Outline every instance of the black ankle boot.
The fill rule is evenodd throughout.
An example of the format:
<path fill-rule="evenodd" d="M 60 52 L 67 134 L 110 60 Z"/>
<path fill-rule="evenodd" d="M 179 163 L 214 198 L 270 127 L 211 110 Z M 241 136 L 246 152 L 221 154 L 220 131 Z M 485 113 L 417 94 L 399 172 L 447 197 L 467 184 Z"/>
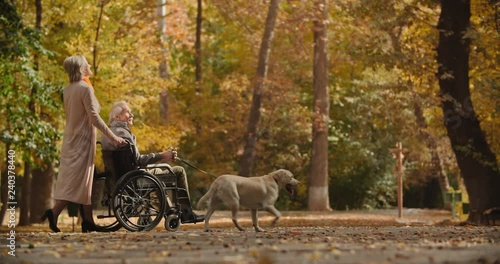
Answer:
<path fill-rule="evenodd" d="M 59 232 L 60 232 L 60 230 L 57 226 L 55 222 L 55 221 L 52 209 L 49 209 L 44 212 L 45 213 L 41 216 L 41 220 L 44 221 L 45 221 L 47 218 L 49 222 L 49 226 L 52 231 L 56 233 Z"/>
<path fill-rule="evenodd" d="M 94 224 L 84 219 L 83 218 L 81 226 L 82 228 L 82 233 L 87 233 L 95 231 L 96 232 L 102 232 L 102 229 Z"/>

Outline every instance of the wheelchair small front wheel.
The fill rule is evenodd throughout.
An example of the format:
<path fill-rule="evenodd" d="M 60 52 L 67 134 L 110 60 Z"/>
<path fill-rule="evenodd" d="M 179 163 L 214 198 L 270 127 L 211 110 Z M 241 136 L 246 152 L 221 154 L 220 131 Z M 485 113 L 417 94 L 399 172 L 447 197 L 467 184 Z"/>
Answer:
<path fill-rule="evenodd" d="M 174 232 L 177 231 L 180 226 L 181 223 L 180 222 L 179 216 L 176 214 L 169 214 L 165 219 L 165 223 L 164 225 L 166 230 Z"/>

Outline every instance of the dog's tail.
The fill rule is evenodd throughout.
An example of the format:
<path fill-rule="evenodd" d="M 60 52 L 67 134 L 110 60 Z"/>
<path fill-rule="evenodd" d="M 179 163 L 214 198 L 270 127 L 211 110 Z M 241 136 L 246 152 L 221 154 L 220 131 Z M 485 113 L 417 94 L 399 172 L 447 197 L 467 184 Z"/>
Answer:
<path fill-rule="evenodd" d="M 197 204 L 197 208 L 200 209 L 204 208 L 207 202 L 211 199 L 214 194 L 216 190 L 218 185 L 213 183 L 212 184 L 206 194 L 202 196 L 199 200 Z"/>

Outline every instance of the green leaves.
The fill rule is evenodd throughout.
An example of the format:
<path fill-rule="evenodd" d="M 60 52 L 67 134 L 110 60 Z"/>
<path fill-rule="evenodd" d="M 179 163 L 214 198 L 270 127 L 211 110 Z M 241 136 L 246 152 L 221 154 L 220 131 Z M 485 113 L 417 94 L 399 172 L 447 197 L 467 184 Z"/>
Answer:
<path fill-rule="evenodd" d="M 1 14 L 0 21 L 4 33 L 0 50 L 0 64 L 1 80 L 0 85 L 2 96 L 0 100 L 2 107 L 0 111 L 0 118 L 5 121 L 0 126 L 0 140 L 23 153 L 24 160 L 33 162 L 31 155 L 44 162 L 53 162 L 56 156 L 56 146 L 55 142 L 59 139 L 59 135 L 54 125 L 43 119 L 52 120 L 46 115 L 52 115 L 54 111 L 58 109 L 60 105 L 53 93 L 57 88 L 41 79 L 39 73 L 34 68 L 33 58 L 31 54 L 50 55 L 40 44 L 38 40 L 39 36 L 34 30 L 28 28 L 23 25 L 15 7 L 11 3 L 1 0 L 0 5 L 5 12 Z"/>

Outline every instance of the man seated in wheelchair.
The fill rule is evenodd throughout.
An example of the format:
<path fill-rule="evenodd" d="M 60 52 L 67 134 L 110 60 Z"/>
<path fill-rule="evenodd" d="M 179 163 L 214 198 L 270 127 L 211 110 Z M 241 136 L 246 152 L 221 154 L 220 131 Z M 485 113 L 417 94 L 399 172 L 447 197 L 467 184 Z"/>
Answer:
<path fill-rule="evenodd" d="M 174 150 L 169 150 L 157 153 L 153 153 L 142 155 L 139 151 L 136 144 L 136 138 L 130 129 L 133 124 L 134 115 L 133 115 L 129 106 L 125 101 L 114 103 L 114 104 L 110 112 L 110 122 L 109 127 L 114 134 L 127 140 L 134 145 L 136 156 L 136 160 L 140 167 L 146 167 L 146 165 L 156 163 L 163 160 L 168 160 L 173 161 L 176 154 Z M 186 173 L 184 168 L 180 166 L 173 166 L 172 169 L 175 175 L 177 186 L 179 188 L 185 189 L 187 191 L 185 192 L 178 191 L 179 201 L 181 206 L 182 214 L 181 223 L 194 223 L 204 221 L 204 215 L 198 215 L 193 212 L 190 200 L 187 178 Z M 165 179 L 172 174 L 167 170 L 163 170 L 159 168 L 153 168 L 148 171 L 156 176 L 160 179 Z M 101 137 L 102 150 L 118 150 L 107 137 Z"/>

